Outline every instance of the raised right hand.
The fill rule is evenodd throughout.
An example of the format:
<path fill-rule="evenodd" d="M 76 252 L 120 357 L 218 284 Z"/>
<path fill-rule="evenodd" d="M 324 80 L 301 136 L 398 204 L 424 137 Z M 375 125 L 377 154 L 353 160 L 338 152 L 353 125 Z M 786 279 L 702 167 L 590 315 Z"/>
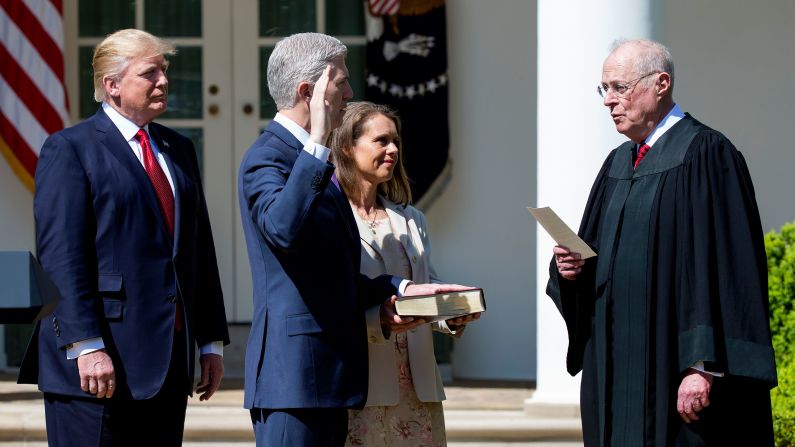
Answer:
<path fill-rule="evenodd" d="M 79 356 L 77 362 L 80 377 L 81 389 L 99 398 L 110 398 L 114 393 L 116 385 L 115 376 L 115 372 L 112 360 L 104 348 Z"/>
<path fill-rule="evenodd" d="M 330 81 L 332 67 L 329 63 L 326 67 L 320 77 L 315 84 L 313 88 L 312 96 L 310 100 L 310 139 L 315 143 L 324 145 L 328 136 L 332 130 L 332 114 L 330 102 L 325 99 L 327 87 Z"/>
<path fill-rule="evenodd" d="M 556 264 L 558 271 L 562 277 L 568 280 L 574 280 L 580 273 L 585 262 L 581 257 L 581 253 L 572 252 L 566 247 L 557 245 L 553 248 Z"/>

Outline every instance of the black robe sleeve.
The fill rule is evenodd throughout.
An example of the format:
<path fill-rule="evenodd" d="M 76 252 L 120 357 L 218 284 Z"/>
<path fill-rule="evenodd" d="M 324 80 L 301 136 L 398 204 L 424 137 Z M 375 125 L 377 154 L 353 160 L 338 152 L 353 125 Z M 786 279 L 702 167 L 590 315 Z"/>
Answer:
<path fill-rule="evenodd" d="M 683 371 L 699 360 L 706 361 L 708 369 L 766 381 L 772 388 L 776 383 L 775 361 L 770 339 L 766 260 L 762 230 L 753 187 L 744 158 L 728 139 L 716 131 L 708 130 L 699 133 L 693 140 L 681 173 L 676 183 L 675 223 L 674 228 L 659 228 L 662 243 L 657 262 L 658 269 L 669 269 L 675 264 L 677 305 L 679 370 Z M 665 231 L 674 232 L 669 240 L 677 242 L 665 249 Z"/>
<path fill-rule="evenodd" d="M 550 265 L 550 277 L 547 285 L 546 294 L 550 296 L 566 322 L 569 341 L 567 356 L 567 370 L 572 376 L 577 374 L 582 368 L 585 347 L 590 337 L 596 292 L 594 288 L 596 267 L 596 258 L 587 259 L 582 271 L 576 280 L 568 280 L 559 275 L 553 255 Z M 602 204 L 609 188 L 608 174 L 617 150 L 613 150 L 607 157 L 597 176 L 588 198 L 578 234 L 589 246 L 596 250 L 598 237 L 600 216 L 604 208 Z"/>

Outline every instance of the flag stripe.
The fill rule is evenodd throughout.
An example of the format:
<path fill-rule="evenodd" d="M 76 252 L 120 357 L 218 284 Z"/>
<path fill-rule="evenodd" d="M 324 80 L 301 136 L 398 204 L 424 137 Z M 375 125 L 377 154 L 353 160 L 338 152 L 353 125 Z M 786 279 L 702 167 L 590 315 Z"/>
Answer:
<path fill-rule="evenodd" d="M 20 140 L 11 141 L 11 136 L 0 129 L 0 133 L 10 145 L 17 141 L 24 141 L 28 148 L 37 156 L 41 146 L 48 135 L 41 124 L 22 102 L 17 95 L 6 82 L 4 78 L 0 76 L 0 111 L 8 122 L 16 129 L 15 133 L 20 136 Z M 16 153 L 16 148 L 12 148 Z"/>
<path fill-rule="evenodd" d="M 370 9 L 374 15 L 392 15 L 397 13 L 399 8 L 400 2 L 399 0 L 370 0 Z"/>
<path fill-rule="evenodd" d="M 0 10 L 4 10 L 9 20 L 16 24 L 18 30 L 22 30 L 25 37 L 40 55 L 48 55 L 44 59 L 62 83 L 64 70 L 62 51 L 48 36 L 42 25 L 24 4 L 18 2 L 13 0 L 0 0 Z"/>
<path fill-rule="evenodd" d="M 50 66 L 45 62 L 37 51 L 23 35 L 15 23 L 10 21 L 2 8 L 0 9 L 0 45 L 4 46 L 10 57 L 16 60 L 22 70 L 31 80 L 52 105 L 54 109 L 60 111 L 61 123 L 67 123 L 65 88 L 62 80 L 52 71 Z M 0 63 L 5 63 L 4 59 L 0 58 Z"/>
<path fill-rule="evenodd" d="M 0 61 L 6 61 L 0 67 L 0 74 L 5 80 L 13 91 L 22 92 L 26 92 L 26 94 L 20 97 L 29 110 L 34 114 L 47 133 L 53 133 L 63 128 L 64 124 L 63 119 L 39 90 L 16 62 L 5 50 L 4 46 L 0 45 Z"/>
<path fill-rule="evenodd" d="M 17 132 L 15 127 L 6 117 L 1 111 L 0 114 L 0 136 L 6 143 L 11 152 L 28 173 L 32 175 L 35 171 L 37 160 L 37 156 L 26 143 L 21 135 Z"/>
<path fill-rule="evenodd" d="M 41 24 L 49 36 L 59 49 L 63 50 L 64 46 L 63 37 L 64 39 L 63 27 L 63 23 L 59 12 L 49 0 L 23 0 L 28 9 Z"/>
<path fill-rule="evenodd" d="M 49 134 L 56 132 L 68 124 L 68 100 L 65 86 L 64 65 L 63 0 L 0 0 L 0 152 L 23 183 L 32 190 L 36 166 L 41 148 Z"/>
<path fill-rule="evenodd" d="M 55 8 L 58 12 L 61 17 L 63 16 L 63 9 L 62 0 L 50 0 L 50 2 Z"/>

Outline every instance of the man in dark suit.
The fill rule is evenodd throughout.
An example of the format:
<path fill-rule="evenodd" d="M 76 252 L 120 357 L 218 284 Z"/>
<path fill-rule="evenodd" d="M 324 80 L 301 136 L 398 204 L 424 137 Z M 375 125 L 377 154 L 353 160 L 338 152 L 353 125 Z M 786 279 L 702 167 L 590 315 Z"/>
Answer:
<path fill-rule="evenodd" d="M 364 406 L 367 390 L 367 340 L 364 309 L 380 304 L 384 331 L 401 331 L 423 324 L 423 320 L 402 319 L 394 313 L 395 294 L 416 295 L 464 288 L 450 285 L 419 285 L 387 275 L 372 280 L 360 274 L 360 251 L 358 231 L 347 198 L 333 177 L 334 167 L 328 160 L 330 149 L 323 146 L 331 130 L 340 125 L 347 101 L 353 96 L 345 63 L 346 47 L 336 38 L 316 33 L 302 33 L 285 38 L 276 44 L 268 63 L 268 86 L 280 112 L 244 156 L 239 173 L 239 200 L 254 284 L 254 315 L 246 355 L 245 378 L 245 407 L 250 409 L 258 446 L 343 446 L 347 432 L 347 408 Z"/>
<path fill-rule="evenodd" d="M 181 445 L 187 397 L 193 391 L 195 344 L 200 345 L 202 377 L 197 388 L 203 401 L 214 394 L 223 375 L 222 348 L 228 341 L 226 319 L 209 220 L 195 150 L 188 139 L 167 128 L 152 122 L 167 106 L 166 56 L 174 54 L 173 46 L 141 30 L 121 30 L 109 36 L 96 47 L 93 59 L 95 98 L 103 106 L 92 118 L 50 136 L 42 148 L 35 178 L 34 208 L 39 260 L 60 291 L 61 299 L 53 314 L 38 325 L 20 372 L 20 382 L 37 382 L 44 395 L 49 445 L 65 446 L 110 445 Z"/>

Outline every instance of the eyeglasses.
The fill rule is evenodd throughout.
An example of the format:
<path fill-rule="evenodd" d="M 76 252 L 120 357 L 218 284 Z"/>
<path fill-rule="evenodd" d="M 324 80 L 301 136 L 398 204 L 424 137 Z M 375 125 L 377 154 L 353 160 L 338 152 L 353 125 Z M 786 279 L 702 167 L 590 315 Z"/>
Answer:
<path fill-rule="evenodd" d="M 661 73 L 659 72 L 652 72 L 635 79 L 623 83 L 619 82 L 609 85 L 604 83 L 597 86 L 597 93 L 603 98 L 607 95 L 610 90 L 612 90 L 615 96 L 619 98 L 627 98 L 631 93 L 634 86 L 641 80 L 647 77 Z"/>

